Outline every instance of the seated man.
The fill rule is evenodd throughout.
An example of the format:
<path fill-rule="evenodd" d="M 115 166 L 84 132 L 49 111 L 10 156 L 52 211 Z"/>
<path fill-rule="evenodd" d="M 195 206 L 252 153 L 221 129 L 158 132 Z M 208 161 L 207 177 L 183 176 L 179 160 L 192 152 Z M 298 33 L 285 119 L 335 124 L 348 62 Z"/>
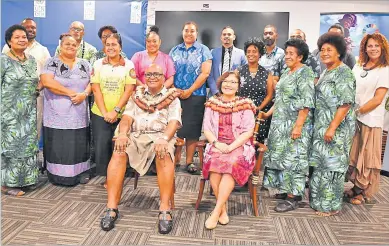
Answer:
<path fill-rule="evenodd" d="M 151 64 L 146 70 L 145 76 L 147 88 L 138 85 L 136 92 L 128 102 L 117 130 L 114 152 L 107 169 L 107 187 L 108 199 L 107 208 L 100 224 L 103 230 L 108 231 L 114 228 L 114 224 L 119 215 L 118 206 L 121 196 L 127 161 L 128 160 L 131 166 L 142 176 L 146 173 L 156 156 L 157 177 L 160 194 L 160 207 L 158 231 L 162 234 L 166 234 L 171 231 L 173 224 L 169 201 L 173 194 L 174 178 L 174 146 L 176 139 L 175 135 L 177 130 L 181 125 L 181 108 L 179 99 L 180 91 L 174 88 L 167 89 L 163 86 L 165 81 L 162 68 L 155 64 Z"/>

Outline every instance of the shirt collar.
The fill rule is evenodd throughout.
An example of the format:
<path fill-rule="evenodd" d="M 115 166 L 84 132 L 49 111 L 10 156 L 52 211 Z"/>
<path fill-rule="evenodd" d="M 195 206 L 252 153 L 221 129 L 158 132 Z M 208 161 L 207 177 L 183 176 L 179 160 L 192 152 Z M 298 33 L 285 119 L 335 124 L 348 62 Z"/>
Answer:
<path fill-rule="evenodd" d="M 163 95 L 166 94 L 167 90 L 167 89 L 164 85 L 162 88 L 155 96 Z M 148 89 L 148 88 L 147 86 L 144 92 L 146 94 L 152 95 L 151 94 Z"/>
<path fill-rule="evenodd" d="M 124 58 L 120 55 L 120 59 L 118 64 L 116 66 L 115 64 L 115 68 L 117 66 L 125 66 L 125 62 L 126 63 Z M 106 65 L 109 64 L 109 60 L 108 56 L 107 56 L 103 58 L 102 65 Z"/>
<path fill-rule="evenodd" d="M 275 56 L 278 50 L 278 48 L 276 45 L 274 48 L 270 53 L 271 54 L 266 54 L 266 56 L 270 58 L 270 57 Z"/>
<path fill-rule="evenodd" d="M 192 48 L 196 49 L 200 48 L 200 45 L 198 41 L 195 41 L 191 47 L 188 49 L 192 49 Z M 180 44 L 179 47 L 181 49 L 186 49 L 185 42 L 184 42 Z"/>

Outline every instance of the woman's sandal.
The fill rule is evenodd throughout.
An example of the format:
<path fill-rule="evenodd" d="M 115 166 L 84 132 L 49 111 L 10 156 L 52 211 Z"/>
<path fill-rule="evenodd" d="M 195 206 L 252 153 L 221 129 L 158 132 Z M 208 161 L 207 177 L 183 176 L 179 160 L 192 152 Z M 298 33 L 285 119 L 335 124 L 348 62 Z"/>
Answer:
<path fill-rule="evenodd" d="M 7 195 L 18 197 L 22 196 L 26 193 L 20 189 L 10 188 L 2 188 L 2 192 Z"/>
<path fill-rule="evenodd" d="M 198 171 L 198 170 L 197 166 L 193 163 L 189 163 L 186 168 L 188 173 L 192 174 L 196 174 Z"/>
<path fill-rule="evenodd" d="M 360 205 L 364 203 L 365 201 L 365 200 L 362 194 L 360 194 L 351 198 L 349 198 L 348 202 L 354 205 Z"/>
<path fill-rule="evenodd" d="M 160 234 L 167 234 L 172 230 L 173 226 L 173 217 L 171 211 L 160 211 L 158 215 L 159 221 L 158 226 L 158 230 Z M 170 221 L 167 217 L 167 215 L 170 215 Z M 162 215 L 162 218 L 159 217 Z"/>
<path fill-rule="evenodd" d="M 105 214 L 104 216 L 101 220 L 100 225 L 103 231 L 108 231 L 112 230 L 115 226 L 115 221 L 118 219 L 119 213 L 118 209 L 108 208 L 105 210 Z M 115 217 L 111 216 L 111 212 L 113 212 L 115 213 Z"/>

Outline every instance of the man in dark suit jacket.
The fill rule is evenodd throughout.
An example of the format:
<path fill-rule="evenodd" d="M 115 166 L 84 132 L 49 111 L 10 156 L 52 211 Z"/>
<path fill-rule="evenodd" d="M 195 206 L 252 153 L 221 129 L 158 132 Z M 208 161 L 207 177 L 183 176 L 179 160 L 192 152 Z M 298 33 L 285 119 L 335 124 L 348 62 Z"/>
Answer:
<path fill-rule="evenodd" d="M 225 72 L 234 70 L 238 67 L 248 63 L 243 50 L 234 47 L 233 43 L 236 37 L 235 38 L 234 30 L 229 26 L 227 26 L 222 29 L 221 35 L 222 47 L 215 48 L 211 51 L 213 59 L 212 60 L 212 65 L 211 72 L 207 80 L 208 85 L 210 89 L 212 96 L 219 92 L 216 83 L 217 79 Z"/>

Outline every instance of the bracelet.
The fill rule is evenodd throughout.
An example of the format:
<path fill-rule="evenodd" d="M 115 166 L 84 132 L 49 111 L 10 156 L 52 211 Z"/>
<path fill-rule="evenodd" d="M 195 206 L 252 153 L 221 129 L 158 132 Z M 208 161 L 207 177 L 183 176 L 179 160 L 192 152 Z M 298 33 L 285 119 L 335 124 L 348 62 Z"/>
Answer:
<path fill-rule="evenodd" d="M 85 91 L 82 93 L 85 94 L 86 98 L 87 97 L 90 95 Z"/>

